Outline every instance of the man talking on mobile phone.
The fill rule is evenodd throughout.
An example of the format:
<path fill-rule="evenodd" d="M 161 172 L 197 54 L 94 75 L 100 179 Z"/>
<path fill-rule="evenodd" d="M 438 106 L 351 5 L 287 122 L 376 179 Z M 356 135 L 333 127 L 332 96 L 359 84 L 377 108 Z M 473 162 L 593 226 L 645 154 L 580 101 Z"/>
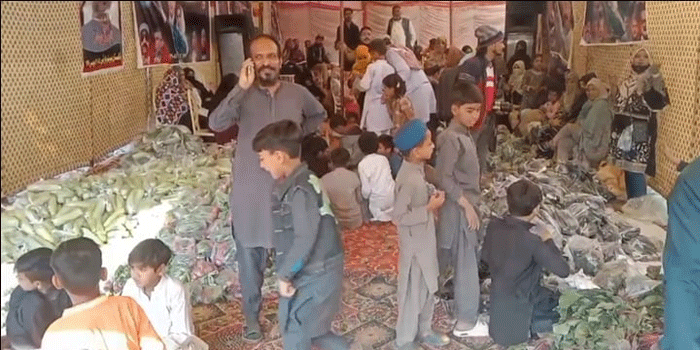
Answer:
<path fill-rule="evenodd" d="M 241 285 L 243 310 L 246 322 L 243 340 L 253 343 L 261 341 L 263 337 L 259 321 L 262 300 L 261 289 L 269 252 L 273 245 L 273 228 L 271 210 L 271 196 L 274 180 L 268 173 L 259 166 L 259 157 L 252 147 L 252 138 L 266 125 L 288 118 L 300 125 L 305 134 L 314 133 L 326 118 L 326 111 L 317 99 L 303 86 L 280 80 L 280 70 L 282 63 L 280 45 L 274 37 L 263 34 L 252 39 L 250 43 L 251 58 L 244 61 L 238 84 L 209 115 L 209 128 L 220 133 L 238 122 L 239 127 L 238 144 L 233 162 L 233 183 L 230 199 L 233 220 L 232 228 L 236 246 L 236 258 L 239 268 L 239 280 Z"/>

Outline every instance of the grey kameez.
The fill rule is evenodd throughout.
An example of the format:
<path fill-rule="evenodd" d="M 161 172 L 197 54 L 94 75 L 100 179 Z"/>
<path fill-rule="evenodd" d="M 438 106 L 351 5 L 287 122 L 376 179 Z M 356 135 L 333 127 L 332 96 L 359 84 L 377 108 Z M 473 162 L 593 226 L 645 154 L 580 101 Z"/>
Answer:
<path fill-rule="evenodd" d="M 457 204 L 463 195 L 472 205 L 478 214 L 480 169 L 476 146 L 468 129 L 453 119 L 447 129 L 438 136 L 437 143 L 436 171 L 438 175 L 440 187 L 446 194 L 446 200 L 440 211 L 437 231 L 439 254 L 440 272 L 444 274 L 448 267 L 452 266 L 454 270 L 456 316 L 458 321 L 470 324 L 475 324 L 478 316 L 479 294 L 479 289 L 477 252 L 478 244 L 476 232 L 469 229 L 464 210 Z"/>
<path fill-rule="evenodd" d="M 248 324 L 256 323 L 261 307 L 261 290 L 268 249 L 273 247 L 271 207 L 271 197 L 274 181 L 271 176 L 260 167 L 258 154 L 252 149 L 252 139 L 265 125 L 285 119 L 299 123 L 306 134 L 315 131 L 325 118 L 326 113 L 323 107 L 306 88 L 300 85 L 282 81 L 274 94 L 256 83 L 244 91 L 238 84 L 209 115 L 209 127 L 215 131 L 223 131 L 235 124 L 239 124 L 238 143 L 232 167 L 234 181 L 230 195 L 230 205 L 233 218 L 233 229 L 237 247 L 236 258 L 239 265 L 239 278 L 241 282 L 243 310 Z"/>
<path fill-rule="evenodd" d="M 437 255 L 437 247 L 434 214 L 427 209 L 431 193 L 430 186 L 425 179 L 424 165 L 404 162 L 396 177 L 396 196 L 393 215 L 393 221 L 398 226 L 399 240 L 399 270 L 398 291 L 399 313 L 396 330 L 397 334 L 397 345 L 401 346 L 414 340 L 418 334 L 430 332 L 434 306 L 433 295 L 437 290 L 437 279 L 439 273 Z"/>

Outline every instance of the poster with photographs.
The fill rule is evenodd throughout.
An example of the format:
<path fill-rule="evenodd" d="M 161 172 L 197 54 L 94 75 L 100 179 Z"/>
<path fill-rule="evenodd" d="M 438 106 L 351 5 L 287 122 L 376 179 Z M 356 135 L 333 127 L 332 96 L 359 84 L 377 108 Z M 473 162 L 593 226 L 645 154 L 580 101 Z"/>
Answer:
<path fill-rule="evenodd" d="M 251 1 L 216 1 L 216 15 L 221 15 L 244 14 L 251 14 Z"/>
<path fill-rule="evenodd" d="M 583 33 L 581 41 L 581 45 L 622 45 L 642 42 L 648 40 L 648 36 L 646 22 L 646 14 L 645 1 L 587 1 L 585 19 Z"/>
<path fill-rule="evenodd" d="M 141 68 L 161 65 L 206 62 L 211 60 L 211 14 L 209 1 L 133 1 L 134 9 L 138 67 Z"/>
<path fill-rule="evenodd" d="M 83 57 L 83 64 L 82 75 L 89 75 L 97 74 L 120 69 L 124 67 L 124 62 L 122 46 L 122 38 L 119 2 L 113 1 L 83 1 L 80 8 L 81 24 L 81 33 Z"/>
<path fill-rule="evenodd" d="M 559 56 L 565 62 L 570 62 L 572 47 L 574 22 L 572 1 L 548 1 L 547 5 L 546 20 L 548 37 L 550 52 Z"/>

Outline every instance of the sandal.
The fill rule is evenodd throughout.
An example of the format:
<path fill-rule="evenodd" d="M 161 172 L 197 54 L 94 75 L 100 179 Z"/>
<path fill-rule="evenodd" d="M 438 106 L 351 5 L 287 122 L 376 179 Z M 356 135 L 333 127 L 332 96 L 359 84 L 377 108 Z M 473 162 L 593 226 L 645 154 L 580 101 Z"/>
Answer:
<path fill-rule="evenodd" d="M 247 342 L 248 343 L 257 343 L 263 340 L 263 336 L 262 332 L 258 329 L 255 329 L 247 328 L 243 336 L 243 341 Z"/>

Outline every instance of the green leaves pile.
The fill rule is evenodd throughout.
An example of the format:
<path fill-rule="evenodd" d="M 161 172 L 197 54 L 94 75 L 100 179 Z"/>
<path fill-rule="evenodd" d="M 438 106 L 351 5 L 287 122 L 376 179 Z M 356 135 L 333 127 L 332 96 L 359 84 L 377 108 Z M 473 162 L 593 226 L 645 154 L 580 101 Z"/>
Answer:
<path fill-rule="evenodd" d="M 555 349 L 576 349 L 607 350 L 622 346 L 621 343 L 633 341 L 637 337 L 642 334 L 658 331 L 662 328 L 660 320 L 663 314 L 663 302 L 662 289 L 659 287 L 641 300 L 626 300 L 607 290 L 572 290 L 563 292 L 559 301 L 559 310 L 561 317 L 559 323 L 555 324 L 553 333 L 555 341 Z"/>

